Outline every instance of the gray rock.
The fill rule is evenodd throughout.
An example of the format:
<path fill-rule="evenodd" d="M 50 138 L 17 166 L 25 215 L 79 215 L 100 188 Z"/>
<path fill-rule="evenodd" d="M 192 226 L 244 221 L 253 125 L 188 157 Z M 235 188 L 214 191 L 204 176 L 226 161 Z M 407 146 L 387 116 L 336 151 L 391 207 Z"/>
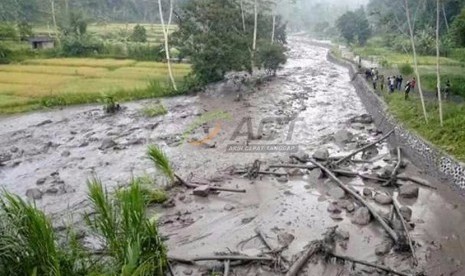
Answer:
<path fill-rule="evenodd" d="M 352 219 L 352 223 L 360 225 L 368 225 L 371 219 L 371 215 L 369 211 L 366 207 L 359 207 L 355 212 Z"/>
<path fill-rule="evenodd" d="M 10 152 L 15 153 L 19 151 L 19 148 L 15 146 L 14 146 L 10 148 Z"/>
<path fill-rule="evenodd" d="M 347 212 L 353 212 L 355 210 L 355 206 L 351 201 L 347 200 L 341 200 L 340 202 L 339 200 L 338 206 L 340 206 L 342 208 L 347 210 Z"/>
<path fill-rule="evenodd" d="M 50 194 L 57 194 L 59 191 L 59 189 L 55 187 L 52 187 L 48 188 L 45 192 L 45 193 Z"/>
<path fill-rule="evenodd" d="M 207 197 L 210 191 L 210 187 L 207 185 L 202 185 L 197 187 L 193 190 L 193 194 L 197 196 L 206 197 Z"/>
<path fill-rule="evenodd" d="M 341 239 L 344 240 L 348 240 L 350 237 L 350 233 L 348 231 L 340 230 L 342 229 L 337 229 L 336 232 L 336 236 Z"/>
<path fill-rule="evenodd" d="M 44 177 L 45 178 L 41 178 L 37 179 L 36 184 L 38 185 L 42 185 L 46 182 L 46 178 Z"/>
<path fill-rule="evenodd" d="M 363 191 L 363 195 L 367 197 L 371 197 L 372 195 L 372 189 L 368 188 L 364 188 Z"/>
<path fill-rule="evenodd" d="M 387 178 L 391 177 L 393 170 L 394 172 L 394 167 L 390 165 L 386 165 L 388 166 L 383 167 L 377 174 L 378 177 L 383 178 Z"/>
<path fill-rule="evenodd" d="M 374 200 L 378 203 L 382 205 L 387 205 L 392 203 L 392 198 L 388 195 L 384 193 L 378 193 L 374 196 Z"/>
<path fill-rule="evenodd" d="M 346 130 L 340 130 L 334 134 L 334 138 L 337 143 L 346 143 L 351 141 L 353 137 L 353 134 L 350 132 Z"/>
<path fill-rule="evenodd" d="M 82 148 L 82 147 L 86 147 L 90 144 L 86 141 L 82 143 L 78 146 Z"/>
<path fill-rule="evenodd" d="M 69 157 L 71 155 L 70 151 L 63 151 L 61 154 L 62 157 Z"/>
<path fill-rule="evenodd" d="M 229 211 L 231 211 L 235 209 L 235 207 L 229 204 L 227 204 L 224 206 L 224 210 Z"/>
<path fill-rule="evenodd" d="M 10 161 L 12 159 L 12 155 L 9 153 L 4 152 L 0 153 L 0 163 L 2 163 Z"/>
<path fill-rule="evenodd" d="M 193 274 L 193 270 L 189 268 L 190 269 L 187 269 L 183 270 L 183 274 L 186 275 L 192 275 Z"/>
<path fill-rule="evenodd" d="M 410 221 L 412 216 L 412 209 L 406 206 L 402 206 L 401 208 L 400 206 L 400 212 L 403 217 L 406 221 Z"/>
<path fill-rule="evenodd" d="M 301 169 L 296 168 L 294 169 L 289 170 L 289 173 L 287 173 L 291 176 L 301 176 L 305 175 L 305 171 L 304 171 Z"/>
<path fill-rule="evenodd" d="M 28 189 L 26 192 L 26 196 L 29 198 L 34 200 L 38 200 L 42 198 L 43 194 L 43 193 L 40 189 L 36 188 L 31 188 L 33 189 Z"/>
<path fill-rule="evenodd" d="M 413 184 L 409 183 L 400 187 L 399 191 L 399 195 L 404 198 L 417 198 L 419 193 L 419 188 Z"/>
<path fill-rule="evenodd" d="M 350 121 L 352 123 L 370 124 L 373 123 L 373 117 L 371 115 L 367 114 L 362 114 L 362 115 L 351 118 Z"/>
<path fill-rule="evenodd" d="M 317 150 L 313 153 L 312 157 L 318 161 L 326 161 L 329 157 L 329 153 L 327 149 L 326 148 L 322 148 Z"/>
<path fill-rule="evenodd" d="M 283 176 L 285 175 L 279 177 L 278 176 L 277 181 L 281 183 L 285 183 L 289 181 L 288 180 L 287 176 Z"/>
<path fill-rule="evenodd" d="M 291 234 L 286 232 L 282 232 L 277 235 L 278 240 L 279 244 L 281 244 L 283 246 L 287 246 L 291 244 L 295 238 L 294 235 Z"/>
<path fill-rule="evenodd" d="M 116 142 L 109 138 L 105 138 L 102 142 L 101 146 L 98 148 L 101 150 L 103 150 L 115 147 L 117 144 Z"/>
<path fill-rule="evenodd" d="M 333 202 L 329 204 L 327 208 L 327 211 L 331 213 L 341 213 L 341 209 L 338 205 L 337 202 Z"/>
<path fill-rule="evenodd" d="M 384 241 L 380 244 L 376 246 L 375 250 L 375 254 L 379 256 L 385 255 L 391 251 L 392 247 L 393 246 L 391 241 L 386 241 L 388 240 Z"/>
<path fill-rule="evenodd" d="M 50 124 L 54 121 L 50 120 L 47 120 L 43 121 L 39 123 L 36 125 L 38 127 L 43 126 L 49 124 Z"/>
<path fill-rule="evenodd" d="M 335 186 L 331 188 L 330 189 L 328 192 L 329 195 L 335 199 L 341 199 L 345 197 L 345 192 L 342 188 Z"/>

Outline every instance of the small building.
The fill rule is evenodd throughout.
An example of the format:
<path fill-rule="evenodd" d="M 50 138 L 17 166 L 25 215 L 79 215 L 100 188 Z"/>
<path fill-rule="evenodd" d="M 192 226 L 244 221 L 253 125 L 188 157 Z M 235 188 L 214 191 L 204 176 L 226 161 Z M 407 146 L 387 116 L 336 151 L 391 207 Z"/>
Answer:
<path fill-rule="evenodd" d="M 34 37 L 29 39 L 32 49 L 51 49 L 55 47 L 55 42 L 53 38 L 49 37 Z"/>

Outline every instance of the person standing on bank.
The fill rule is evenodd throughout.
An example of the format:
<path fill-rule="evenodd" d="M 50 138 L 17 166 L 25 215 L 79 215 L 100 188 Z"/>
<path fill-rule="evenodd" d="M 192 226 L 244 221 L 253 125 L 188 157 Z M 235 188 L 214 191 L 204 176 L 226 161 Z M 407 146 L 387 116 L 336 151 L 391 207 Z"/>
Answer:
<path fill-rule="evenodd" d="M 398 77 L 398 81 L 397 85 L 398 84 L 397 88 L 400 92 L 402 89 L 402 85 L 403 79 L 402 75 L 399 75 Z"/>
<path fill-rule="evenodd" d="M 405 100 L 408 100 L 410 91 L 414 89 L 416 84 L 416 80 L 414 77 L 411 81 L 407 82 L 407 83 L 405 87 Z"/>

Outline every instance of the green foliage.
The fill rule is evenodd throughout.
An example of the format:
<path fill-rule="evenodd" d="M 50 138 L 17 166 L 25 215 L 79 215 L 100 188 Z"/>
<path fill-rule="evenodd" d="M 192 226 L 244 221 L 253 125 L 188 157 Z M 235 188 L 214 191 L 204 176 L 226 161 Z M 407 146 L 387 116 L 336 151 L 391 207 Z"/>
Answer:
<path fill-rule="evenodd" d="M 133 181 L 127 189 L 120 190 L 117 194 L 116 199 L 112 199 L 104 188 L 101 182 L 94 179 L 88 183 L 89 193 L 89 198 L 96 214 L 88 218 L 87 222 L 92 229 L 104 240 L 106 246 L 106 250 L 111 257 L 114 264 L 111 267 L 114 274 L 127 275 L 163 275 L 167 264 L 166 250 L 161 240 L 157 230 L 157 226 L 146 217 L 147 203 L 144 194 L 140 185 L 137 181 Z"/>
<path fill-rule="evenodd" d="M 178 29 L 172 36 L 173 43 L 180 52 L 181 56 L 189 56 L 193 71 L 197 80 L 201 84 L 222 80 L 227 72 L 234 71 L 252 71 L 252 58 L 256 53 L 252 52 L 254 17 L 252 13 L 244 13 L 245 31 L 243 25 L 240 7 L 238 1 L 219 0 L 192 0 L 183 5 L 177 17 Z M 261 13 L 258 17 L 257 32 L 257 39 L 271 43 L 271 37 L 272 17 L 268 14 Z M 285 26 L 278 17 L 275 37 L 277 43 L 284 44 L 286 39 Z"/>
<path fill-rule="evenodd" d="M 5 192 L 0 199 L 0 274 L 5 275 L 87 275 L 91 268 L 91 263 L 88 254 L 85 254 L 81 246 L 76 243 L 76 239 L 71 235 L 68 238 L 69 242 L 58 246 L 57 242 L 57 238 L 53 230 L 52 224 L 44 213 L 37 209 L 31 204 L 27 203 L 17 196 Z"/>
<path fill-rule="evenodd" d="M 0 21 L 0 40 L 18 40 L 18 34 L 14 26 L 9 24 L 1 23 Z"/>
<path fill-rule="evenodd" d="M 428 125 L 424 122 L 421 104 L 419 100 L 413 99 L 409 101 L 405 101 L 402 94 L 397 93 L 393 93 L 386 98 L 390 110 L 395 116 L 399 120 L 418 133 L 427 140 L 460 160 L 465 161 L 465 130 L 457 126 L 465 125 L 465 105 L 446 102 L 443 103 L 444 118 L 444 127 L 440 127 L 438 107 L 437 102 L 427 102 L 427 110 L 429 121 Z"/>
<path fill-rule="evenodd" d="M 168 112 L 165 108 L 161 103 L 157 103 L 147 106 L 145 106 L 141 111 L 144 116 L 149 117 L 156 117 L 158 116 L 167 114 Z"/>
<path fill-rule="evenodd" d="M 138 24 L 134 27 L 134 29 L 130 37 L 131 41 L 138 42 L 146 42 L 147 40 L 147 33 L 145 27 L 142 26 Z"/>
<path fill-rule="evenodd" d="M 86 20 L 81 12 L 70 12 L 68 16 L 67 20 L 64 21 L 65 24 L 60 26 L 62 32 L 64 36 L 74 35 L 75 36 L 82 36 L 86 34 L 87 32 L 87 24 L 88 26 L 87 20 Z"/>
<path fill-rule="evenodd" d="M 450 93 L 464 97 L 465 97 L 465 76 L 463 75 L 451 74 L 441 74 L 441 78 L 442 86 L 444 87 L 446 80 L 449 80 L 451 85 L 450 89 Z M 434 74 L 426 74 L 422 75 L 422 83 L 426 89 L 430 90 L 431 91 L 435 91 L 437 83 L 437 76 Z M 463 68 L 459 69 L 463 70 Z"/>
<path fill-rule="evenodd" d="M 456 45 L 458 47 L 465 47 L 465 7 L 461 12 L 459 16 L 456 17 L 451 27 L 451 34 L 450 32 L 453 41 Z"/>
<path fill-rule="evenodd" d="M 172 181 L 174 181 L 175 177 L 175 175 L 174 171 L 171 166 L 170 162 L 168 158 L 164 152 L 160 147 L 153 145 L 148 147 L 148 151 L 147 153 L 150 160 L 154 163 L 155 167 L 159 170 L 167 177 Z"/>
<path fill-rule="evenodd" d="M 266 43 L 259 48 L 257 58 L 258 56 L 258 65 L 266 70 L 268 74 L 276 75 L 276 71 L 280 68 L 281 65 L 286 63 L 287 59 L 285 52 L 286 50 L 283 45 L 279 44 L 270 44 Z"/>
<path fill-rule="evenodd" d="M 96 39 L 89 35 L 68 35 L 62 40 L 62 44 L 61 55 L 67 57 L 82 57 L 97 56 L 100 54 L 104 53 L 104 44 L 100 41 Z"/>
<path fill-rule="evenodd" d="M 358 44 L 364 46 L 371 34 L 371 29 L 366 16 L 364 9 L 362 7 L 356 11 L 349 11 L 344 14 L 337 20 L 336 25 L 340 32 L 342 37 L 349 43 L 353 43 L 357 39 Z"/>
<path fill-rule="evenodd" d="M 10 62 L 12 57 L 13 53 L 10 49 L 1 43 L 0 44 L 0 64 L 6 64 Z"/>
<path fill-rule="evenodd" d="M 399 71 L 402 75 L 407 76 L 413 74 L 414 70 L 412 66 L 408 63 L 404 63 L 406 64 L 401 64 L 399 67 Z"/>
<path fill-rule="evenodd" d="M 21 21 L 23 22 L 18 23 L 18 30 L 20 39 L 24 41 L 29 39 L 29 38 L 33 36 L 32 26 L 27 22 L 25 21 Z"/>

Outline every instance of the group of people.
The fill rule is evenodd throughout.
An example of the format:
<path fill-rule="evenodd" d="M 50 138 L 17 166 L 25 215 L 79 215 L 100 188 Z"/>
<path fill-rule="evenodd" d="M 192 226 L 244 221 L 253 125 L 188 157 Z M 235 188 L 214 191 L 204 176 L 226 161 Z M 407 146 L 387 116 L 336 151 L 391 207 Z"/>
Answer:
<path fill-rule="evenodd" d="M 385 83 L 389 89 L 390 93 L 392 93 L 396 90 L 402 91 L 403 88 L 405 94 L 406 101 L 409 97 L 409 93 L 415 89 L 416 83 L 416 79 L 414 78 L 406 83 L 404 87 L 402 85 L 404 80 L 402 75 L 394 76 L 388 76 L 386 83 L 384 75 L 379 75 L 379 71 L 375 67 L 370 69 L 366 69 L 365 74 L 366 79 L 372 81 L 374 91 L 378 89 L 377 88 L 378 83 L 380 84 L 380 88 L 383 92 Z"/>

